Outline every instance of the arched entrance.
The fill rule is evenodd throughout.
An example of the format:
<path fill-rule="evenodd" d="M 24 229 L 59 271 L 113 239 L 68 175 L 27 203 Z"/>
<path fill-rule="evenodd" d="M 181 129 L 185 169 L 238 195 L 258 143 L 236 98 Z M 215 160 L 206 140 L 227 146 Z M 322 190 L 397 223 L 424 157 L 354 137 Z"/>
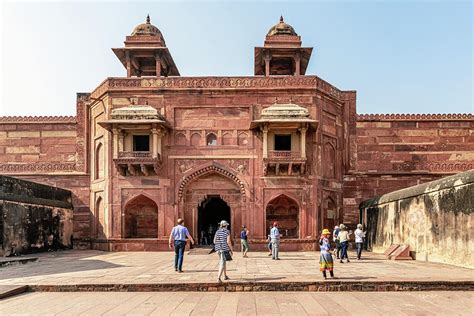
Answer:
<path fill-rule="evenodd" d="M 149 198 L 143 195 L 139 195 L 128 202 L 125 208 L 125 219 L 124 232 L 125 238 L 158 238 L 158 211 L 156 203 Z"/>
<path fill-rule="evenodd" d="M 289 238 L 299 238 L 299 208 L 297 202 L 291 198 L 283 194 L 281 194 L 273 199 L 267 204 L 266 209 L 266 228 L 270 228 L 275 221 L 279 223 L 279 230 L 282 237 Z"/>
<path fill-rule="evenodd" d="M 231 225 L 231 210 L 229 205 L 218 195 L 209 195 L 199 204 L 198 209 L 198 215 L 197 226 L 199 237 L 198 243 L 201 245 L 208 245 L 212 243 L 213 237 L 215 232 L 218 228 L 218 223 L 223 220 L 226 220 Z M 230 225 L 228 229 L 231 229 Z"/>

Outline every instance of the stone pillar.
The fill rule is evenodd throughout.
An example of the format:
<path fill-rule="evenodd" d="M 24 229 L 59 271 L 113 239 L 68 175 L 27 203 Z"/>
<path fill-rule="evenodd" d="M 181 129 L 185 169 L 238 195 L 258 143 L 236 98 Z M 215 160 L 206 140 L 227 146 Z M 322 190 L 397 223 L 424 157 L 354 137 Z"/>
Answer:
<path fill-rule="evenodd" d="M 268 126 L 266 125 L 264 125 L 262 129 L 263 133 L 263 158 L 268 158 Z"/>
<path fill-rule="evenodd" d="M 127 73 L 127 77 L 131 77 L 132 75 L 132 67 L 130 53 L 129 51 L 124 52 L 126 53 L 126 65 Z"/>
<path fill-rule="evenodd" d="M 299 52 L 297 54 L 296 52 L 295 61 L 295 75 L 298 76 L 301 74 L 301 59 L 300 55 L 301 56 Z"/>
<path fill-rule="evenodd" d="M 155 54 L 155 62 L 156 72 L 156 76 L 159 77 L 161 76 L 161 60 L 159 55 L 157 54 Z"/>
<path fill-rule="evenodd" d="M 302 159 L 306 159 L 306 135 L 307 127 L 305 124 L 300 130 L 301 152 L 301 157 Z"/>
<path fill-rule="evenodd" d="M 124 132 L 120 130 L 119 129 L 118 138 L 119 138 L 118 145 L 118 150 L 119 152 L 123 152 L 124 150 Z"/>
<path fill-rule="evenodd" d="M 160 157 L 161 159 L 161 152 L 162 154 L 161 147 L 161 140 L 162 136 L 161 131 L 159 128 L 155 127 L 153 127 L 152 132 L 152 158 L 156 158 Z"/>
<path fill-rule="evenodd" d="M 265 65 L 265 76 L 269 76 L 270 74 L 270 66 L 271 56 L 269 52 L 270 51 L 266 51 L 266 53 L 264 57 Z"/>
<path fill-rule="evenodd" d="M 119 146 L 119 131 L 117 128 L 113 128 L 112 132 L 113 134 L 113 158 L 116 159 L 118 158 Z"/>

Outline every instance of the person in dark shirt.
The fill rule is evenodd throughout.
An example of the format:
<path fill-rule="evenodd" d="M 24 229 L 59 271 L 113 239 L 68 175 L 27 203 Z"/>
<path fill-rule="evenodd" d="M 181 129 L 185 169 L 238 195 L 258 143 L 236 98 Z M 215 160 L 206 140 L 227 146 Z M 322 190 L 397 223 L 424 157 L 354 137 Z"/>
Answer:
<path fill-rule="evenodd" d="M 242 228 L 240 235 L 242 252 L 242 256 L 245 258 L 249 257 L 247 255 L 247 254 L 249 250 L 249 245 L 248 240 L 249 230 L 245 227 L 247 226 L 243 225 Z"/>

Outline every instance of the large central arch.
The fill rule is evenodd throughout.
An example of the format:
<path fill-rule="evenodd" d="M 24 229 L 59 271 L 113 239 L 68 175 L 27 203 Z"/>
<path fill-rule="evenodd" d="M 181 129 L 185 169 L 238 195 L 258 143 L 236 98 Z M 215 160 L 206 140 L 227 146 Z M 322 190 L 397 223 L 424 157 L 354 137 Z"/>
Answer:
<path fill-rule="evenodd" d="M 196 170 L 192 170 L 185 175 L 177 188 L 179 200 L 178 203 L 178 216 L 185 219 L 186 225 L 195 239 L 199 240 L 201 233 L 198 226 L 199 218 L 199 209 L 203 202 L 210 198 L 214 197 L 221 200 L 227 204 L 230 209 L 230 220 L 233 227 L 239 227 L 242 223 L 242 214 L 245 208 L 246 194 L 245 186 L 242 180 L 231 171 L 224 167 L 214 163 L 202 166 Z M 236 229 L 232 229 L 232 234 L 236 237 Z"/>

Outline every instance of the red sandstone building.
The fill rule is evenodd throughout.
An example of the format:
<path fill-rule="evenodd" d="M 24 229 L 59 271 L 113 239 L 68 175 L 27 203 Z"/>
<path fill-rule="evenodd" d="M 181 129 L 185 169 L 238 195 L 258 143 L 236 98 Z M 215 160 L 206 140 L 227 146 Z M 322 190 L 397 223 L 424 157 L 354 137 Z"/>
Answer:
<path fill-rule="evenodd" d="M 244 224 L 250 229 L 253 243 L 263 245 L 271 222 L 280 222 L 284 250 L 316 249 L 316 239 L 322 229 L 342 222 L 353 224 L 358 222 L 359 202 L 374 196 L 458 172 L 474 168 L 474 118 L 472 114 L 434 115 L 356 115 L 356 91 L 342 91 L 314 75 L 306 75 L 313 48 L 302 46 L 301 38 L 283 19 L 267 33 L 263 46 L 255 48 L 254 77 L 181 77 L 163 36 L 148 20 L 137 26 L 126 39 L 124 47 L 112 49 L 126 70 L 127 77 L 105 79 L 92 93 L 78 93 L 76 117 L 0 117 L 0 173 L 69 189 L 74 193 L 74 242 L 76 247 L 110 250 L 158 250 L 167 248 L 167 237 L 177 218 L 183 217 L 193 236 L 198 240 L 221 219 L 230 220 L 233 236 L 237 239 L 240 226 Z"/>

